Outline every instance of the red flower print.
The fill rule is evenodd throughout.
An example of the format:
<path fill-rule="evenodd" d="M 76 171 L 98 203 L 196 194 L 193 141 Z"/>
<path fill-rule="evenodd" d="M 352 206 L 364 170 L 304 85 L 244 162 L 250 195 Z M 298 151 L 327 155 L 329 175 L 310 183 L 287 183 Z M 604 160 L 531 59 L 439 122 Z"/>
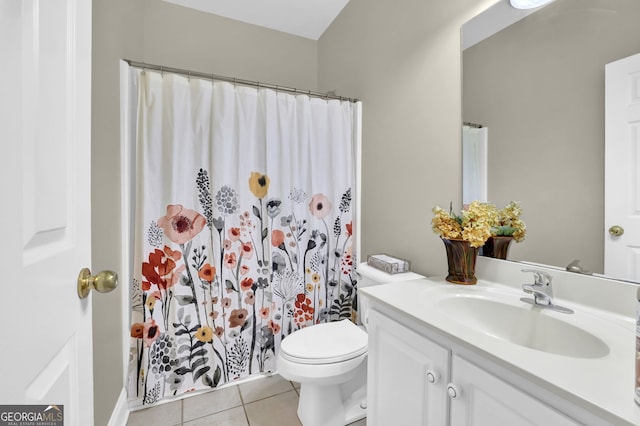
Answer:
<path fill-rule="evenodd" d="M 264 319 L 268 318 L 269 317 L 270 309 L 267 307 L 262 307 L 259 311 L 260 317 Z"/>
<path fill-rule="evenodd" d="M 235 268 L 235 267 L 237 263 L 236 258 L 236 254 L 234 253 L 228 253 L 230 254 L 225 254 L 224 259 L 224 263 L 227 268 L 231 269 Z"/>
<path fill-rule="evenodd" d="M 343 274 L 345 275 L 349 275 L 352 271 L 353 262 L 353 258 L 351 253 L 346 253 L 343 257 L 341 261 L 341 269 Z"/>
<path fill-rule="evenodd" d="M 219 326 L 215 328 L 214 333 L 218 338 L 221 338 L 224 332 L 224 328 Z"/>
<path fill-rule="evenodd" d="M 235 327 L 244 325 L 247 319 L 248 313 L 249 312 L 245 309 L 235 309 L 231 311 L 229 319 L 229 323 L 230 327 Z"/>
<path fill-rule="evenodd" d="M 249 277 L 247 277 L 242 280 L 240 284 L 242 290 L 245 291 L 250 290 L 252 287 L 253 283 L 253 279 Z"/>
<path fill-rule="evenodd" d="M 176 269 L 175 257 L 175 252 L 165 246 L 165 252 L 158 249 L 148 255 L 148 262 L 143 262 L 142 267 L 142 273 L 146 280 L 143 280 L 142 287 L 144 291 L 150 290 L 151 285 L 155 285 L 160 289 L 165 290 L 178 282 L 180 274 L 186 267 L 183 265 Z M 167 249 L 171 253 L 171 257 L 167 257 Z"/>
<path fill-rule="evenodd" d="M 285 237 L 284 232 L 276 229 L 272 231 L 271 242 L 272 246 L 277 247 L 284 243 Z"/>
<path fill-rule="evenodd" d="M 203 280 L 208 282 L 212 282 L 213 281 L 215 277 L 216 271 L 215 267 L 208 263 L 205 263 L 201 268 L 198 273 L 199 277 Z"/>
<path fill-rule="evenodd" d="M 295 304 L 294 320 L 298 326 L 302 327 L 306 326 L 308 322 L 313 320 L 313 316 L 314 310 L 311 300 L 303 294 L 297 294 Z"/>
<path fill-rule="evenodd" d="M 239 240 L 240 236 L 240 228 L 236 227 L 233 227 L 228 230 L 228 236 L 230 241 L 234 242 Z"/>
<path fill-rule="evenodd" d="M 352 222 L 350 222 L 345 225 L 346 229 L 346 233 L 348 237 L 352 235 Z"/>
<path fill-rule="evenodd" d="M 206 224 L 206 218 L 193 210 L 183 208 L 183 205 L 167 205 L 167 214 L 157 220 L 158 226 L 162 228 L 166 236 L 172 241 L 177 244 L 184 244 L 193 239 L 197 234 L 201 232 Z"/>
<path fill-rule="evenodd" d="M 140 323 L 134 323 L 131 327 L 131 329 L 130 334 L 132 338 L 143 338 L 144 334 L 144 324 Z"/>
<path fill-rule="evenodd" d="M 177 262 L 178 261 L 182 258 L 182 253 L 178 250 L 172 250 L 169 246 L 165 245 L 163 250 L 166 256 L 173 259 L 173 260 Z"/>
<path fill-rule="evenodd" d="M 269 320 L 268 325 L 269 329 L 271 330 L 273 334 L 277 334 L 280 330 L 281 329 L 280 325 L 273 321 L 274 320 Z"/>
<path fill-rule="evenodd" d="M 251 259 L 253 254 L 253 248 L 251 242 L 245 242 L 247 243 L 242 243 L 241 250 L 242 256 L 246 259 Z"/>
<path fill-rule="evenodd" d="M 143 330 L 143 339 L 145 347 L 150 347 L 152 343 L 156 340 L 159 334 L 159 328 L 157 325 L 155 320 L 150 318 L 144 323 Z"/>
<path fill-rule="evenodd" d="M 242 265 L 239 272 L 240 272 L 240 275 L 246 275 L 250 270 L 249 266 L 245 265 Z"/>
<path fill-rule="evenodd" d="M 328 197 L 323 194 L 318 193 L 313 196 L 311 201 L 309 204 L 309 208 L 313 216 L 322 219 L 328 215 L 332 207 L 332 205 Z"/>
<path fill-rule="evenodd" d="M 167 274 L 166 281 L 167 287 L 170 287 L 176 284 L 179 280 L 181 273 L 186 269 L 185 265 L 181 265 L 178 267 L 168 275 Z"/>

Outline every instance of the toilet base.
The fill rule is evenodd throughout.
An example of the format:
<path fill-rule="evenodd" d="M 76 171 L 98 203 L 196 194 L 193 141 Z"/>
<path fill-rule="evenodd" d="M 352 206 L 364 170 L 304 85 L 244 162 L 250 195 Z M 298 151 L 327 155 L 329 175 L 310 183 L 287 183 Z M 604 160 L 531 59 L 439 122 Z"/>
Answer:
<path fill-rule="evenodd" d="M 367 364 L 365 359 L 351 374 L 347 381 L 337 384 L 321 385 L 316 381 L 305 381 L 301 382 L 300 394 L 297 413 L 300 420 L 304 426 L 344 426 L 366 417 L 366 388 Z"/>
<path fill-rule="evenodd" d="M 351 423 L 366 417 L 366 386 L 363 386 L 355 391 L 352 395 L 343 400 L 342 389 L 338 386 L 324 386 L 309 384 L 308 383 L 301 386 L 297 413 L 300 420 L 304 426 L 344 426 Z"/>

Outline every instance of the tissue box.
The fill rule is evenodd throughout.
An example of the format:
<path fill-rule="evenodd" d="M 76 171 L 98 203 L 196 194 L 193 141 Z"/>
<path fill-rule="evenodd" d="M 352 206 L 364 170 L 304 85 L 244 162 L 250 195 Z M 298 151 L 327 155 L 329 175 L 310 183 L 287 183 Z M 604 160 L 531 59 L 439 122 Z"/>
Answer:
<path fill-rule="evenodd" d="M 389 274 L 394 274 L 408 272 L 410 271 L 410 262 L 406 260 L 398 258 L 393 257 L 385 254 L 376 254 L 374 255 L 369 255 L 367 259 L 367 264 L 375 268 L 385 272 Z"/>

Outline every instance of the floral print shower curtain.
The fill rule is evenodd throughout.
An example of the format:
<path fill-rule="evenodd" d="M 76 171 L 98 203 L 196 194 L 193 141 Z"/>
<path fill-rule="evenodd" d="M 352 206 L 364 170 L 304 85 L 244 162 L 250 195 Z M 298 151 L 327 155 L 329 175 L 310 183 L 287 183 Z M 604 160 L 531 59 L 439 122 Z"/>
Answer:
<path fill-rule="evenodd" d="M 354 239 L 355 137 L 359 104 L 298 96 L 268 90 L 182 77 L 172 74 L 135 70 L 138 88 L 133 277 L 131 300 L 129 400 L 143 406 L 190 391 L 214 388 L 251 375 L 275 371 L 275 360 L 280 341 L 295 330 L 318 323 L 352 317 L 356 291 Z"/>

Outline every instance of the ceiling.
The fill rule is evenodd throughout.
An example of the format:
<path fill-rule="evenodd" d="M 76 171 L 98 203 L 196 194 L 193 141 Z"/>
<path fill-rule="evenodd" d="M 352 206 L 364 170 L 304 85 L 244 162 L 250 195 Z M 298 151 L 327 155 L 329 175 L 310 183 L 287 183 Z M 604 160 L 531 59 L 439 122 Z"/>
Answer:
<path fill-rule="evenodd" d="M 164 0 L 171 3 L 222 16 L 228 18 L 307 38 L 317 41 L 331 23 L 345 6 L 349 0 Z"/>

